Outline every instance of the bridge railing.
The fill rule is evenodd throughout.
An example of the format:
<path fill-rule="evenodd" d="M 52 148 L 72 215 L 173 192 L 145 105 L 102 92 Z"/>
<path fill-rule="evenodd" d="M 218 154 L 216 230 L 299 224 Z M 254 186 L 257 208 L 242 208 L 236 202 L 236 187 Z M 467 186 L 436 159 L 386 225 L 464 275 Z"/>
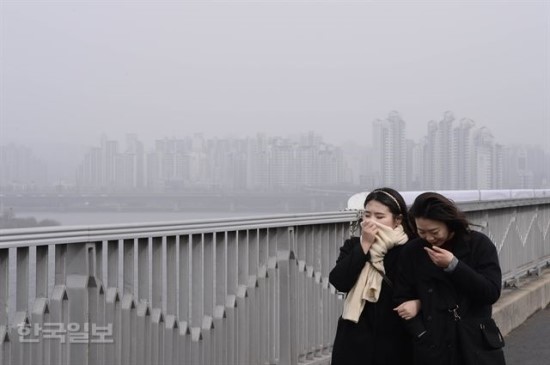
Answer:
<path fill-rule="evenodd" d="M 0 364 L 109 364 L 113 363 L 144 364 L 267 364 L 328 363 L 337 319 L 341 311 L 342 301 L 328 281 L 328 275 L 336 260 L 340 247 L 349 234 L 350 223 L 356 219 L 356 211 L 257 218 L 80 227 L 62 227 L 0 231 Z M 480 202 L 462 205 L 469 218 L 492 238 L 498 249 L 506 282 L 511 282 L 528 273 L 535 273 L 550 262 L 550 200 L 529 199 L 520 201 Z"/>

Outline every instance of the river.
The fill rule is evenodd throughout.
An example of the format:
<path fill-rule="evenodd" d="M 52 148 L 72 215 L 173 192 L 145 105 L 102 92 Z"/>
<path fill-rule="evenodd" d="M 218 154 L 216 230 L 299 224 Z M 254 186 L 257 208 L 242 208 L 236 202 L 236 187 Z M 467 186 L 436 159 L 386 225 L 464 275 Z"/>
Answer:
<path fill-rule="evenodd" d="M 112 224 L 157 222 L 180 221 L 202 219 L 233 218 L 234 217 L 247 217 L 265 215 L 270 215 L 270 213 L 260 212 L 187 212 L 165 211 L 141 212 L 71 212 L 49 211 L 16 211 L 16 218 L 26 218 L 33 217 L 40 221 L 46 219 L 52 219 L 64 226 L 69 225 L 87 225 Z M 281 213 L 272 213 L 276 215 Z"/>

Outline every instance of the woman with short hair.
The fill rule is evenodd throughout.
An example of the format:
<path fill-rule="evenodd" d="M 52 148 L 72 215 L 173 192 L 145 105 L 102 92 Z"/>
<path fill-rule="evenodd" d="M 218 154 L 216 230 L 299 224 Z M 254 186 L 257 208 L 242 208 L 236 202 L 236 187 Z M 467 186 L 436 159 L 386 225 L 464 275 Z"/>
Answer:
<path fill-rule="evenodd" d="M 458 209 L 455 204 L 444 196 L 434 192 L 425 192 L 416 198 L 409 212 L 411 222 L 419 237 L 406 245 L 401 252 L 402 259 L 396 282 L 395 298 L 400 304 L 395 310 L 404 320 L 413 340 L 415 364 L 422 365 L 442 364 L 449 365 L 463 365 L 504 364 L 503 339 L 492 318 L 492 305 L 500 298 L 502 277 L 496 247 L 485 234 L 470 229 L 470 225 L 463 212 Z M 420 306 L 415 302 L 410 303 L 410 299 L 420 299 Z"/>

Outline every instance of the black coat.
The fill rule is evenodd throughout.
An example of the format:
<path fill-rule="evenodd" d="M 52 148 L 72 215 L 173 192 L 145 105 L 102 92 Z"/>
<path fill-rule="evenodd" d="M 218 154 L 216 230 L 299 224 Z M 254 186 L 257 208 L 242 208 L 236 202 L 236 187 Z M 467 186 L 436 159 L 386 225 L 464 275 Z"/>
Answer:
<path fill-rule="evenodd" d="M 381 365 L 410 364 L 412 353 L 411 341 L 399 317 L 393 309 L 397 305 L 393 300 L 393 290 L 384 280 L 379 298 L 377 303 L 366 302 L 365 306 L 357 323 L 339 318 L 337 330 L 332 352 L 332 365 L 351 365 L 355 364 L 368 365 L 374 364 Z M 329 281 L 338 291 L 347 293 L 353 287 L 370 255 L 363 252 L 359 238 L 353 237 L 345 241 L 341 249 L 336 265 L 329 274 Z M 384 266 L 387 278 L 394 282 L 399 256 L 399 252 L 403 246 L 395 246 L 384 256 Z"/>
<path fill-rule="evenodd" d="M 457 338 L 455 317 L 449 309 L 458 305 L 458 313 L 462 319 L 490 318 L 492 313 L 492 304 L 496 302 L 501 292 L 501 272 L 496 248 L 489 238 L 480 232 L 473 231 L 461 237 L 455 237 L 446 246 L 459 260 L 458 265 L 452 273 L 447 273 L 433 263 L 424 249 L 428 244 L 425 240 L 418 238 L 411 241 L 403 248 L 400 269 L 396 280 L 395 297 L 398 302 L 414 299 L 421 299 L 421 312 L 413 319 L 405 322 L 413 338 L 415 364 L 424 365 L 440 364 L 449 365 L 463 364 Z M 428 332 L 419 338 L 415 337 L 424 330 Z"/>

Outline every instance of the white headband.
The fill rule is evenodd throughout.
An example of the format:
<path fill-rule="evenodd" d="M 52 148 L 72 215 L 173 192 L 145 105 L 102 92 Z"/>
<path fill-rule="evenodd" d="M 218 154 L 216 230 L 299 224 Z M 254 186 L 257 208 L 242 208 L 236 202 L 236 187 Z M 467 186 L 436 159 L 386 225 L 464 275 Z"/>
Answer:
<path fill-rule="evenodd" d="M 402 213 L 401 211 L 401 207 L 397 200 L 394 196 L 387 192 L 383 190 L 375 190 L 371 193 L 375 193 L 379 192 L 383 193 L 389 197 L 395 202 L 397 206 L 399 211 Z"/>

